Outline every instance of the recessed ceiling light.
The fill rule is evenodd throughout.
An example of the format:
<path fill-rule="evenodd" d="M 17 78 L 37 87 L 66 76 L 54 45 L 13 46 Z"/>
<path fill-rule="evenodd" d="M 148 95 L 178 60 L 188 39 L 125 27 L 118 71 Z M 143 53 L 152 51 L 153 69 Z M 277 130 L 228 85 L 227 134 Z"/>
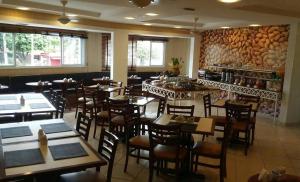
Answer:
<path fill-rule="evenodd" d="M 30 9 L 27 7 L 17 7 L 17 9 L 26 11 Z"/>
<path fill-rule="evenodd" d="M 251 24 L 248 26 L 255 27 L 262 26 L 259 24 Z"/>
<path fill-rule="evenodd" d="M 226 3 L 235 3 L 240 1 L 242 0 L 218 0 L 219 2 Z"/>
<path fill-rule="evenodd" d="M 147 23 L 143 24 L 146 26 L 151 26 L 153 24 Z"/>
<path fill-rule="evenodd" d="M 219 28 L 225 29 L 229 29 L 231 27 L 225 26 Z"/>
<path fill-rule="evenodd" d="M 132 20 L 136 18 L 133 17 L 124 17 L 125 19 Z"/>
<path fill-rule="evenodd" d="M 79 15 L 73 14 L 67 14 L 67 16 L 72 17 L 77 17 Z"/>
<path fill-rule="evenodd" d="M 147 16 L 158 16 L 160 14 L 154 13 L 146 13 Z"/>
<path fill-rule="evenodd" d="M 174 28 L 175 28 L 179 29 L 183 27 L 179 26 L 175 26 Z"/>

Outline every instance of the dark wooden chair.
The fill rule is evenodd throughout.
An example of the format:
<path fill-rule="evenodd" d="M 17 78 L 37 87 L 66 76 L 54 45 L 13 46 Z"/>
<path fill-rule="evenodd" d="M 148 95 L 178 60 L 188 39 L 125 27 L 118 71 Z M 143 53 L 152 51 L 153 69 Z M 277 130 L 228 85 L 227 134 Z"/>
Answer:
<path fill-rule="evenodd" d="M 255 137 L 256 120 L 256 116 L 259 108 L 260 106 L 260 97 L 245 95 L 240 94 L 239 96 L 238 94 L 238 100 L 240 100 L 253 105 L 251 106 L 253 107 L 255 105 L 257 106 L 254 108 L 252 108 L 251 122 L 251 144 L 253 144 Z"/>
<path fill-rule="evenodd" d="M 81 112 L 79 112 L 78 115 L 77 119 L 76 128 L 77 132 L 87 141 L 88 141 L 89 133 L 91 125 L 92 119 L 93 118 L 88 117 Z"/>
<path fill-rule="evenodd" d="M 76 103 L 75 118 L 77 117 L 79 109 L 82 109 L 83 111 L 84 103 L 83 91 L 82 89 L 83 87 L 83 83 L 77 83 L 76 87 L 75 87 Z M 89 100 L 87 101 L 91 101 L 93 99 L 89 98 L 85 98 Z"/>
<path fill-rule="evenodd" d="M 98 90 L 94 93 L 93 98 L 94 107 L 95 111 L 94 112 L 95 124 L 93 137 L 95 138 L 97 127 L 98 126 L 104 127 L 105 126 L 109 126 L 109 119 L 107 102 L 109 95 L 104 91 L 102 90 Z"/>
<path fill-rule="evenodd" d="M 112 81 L 110 84 L 110 86 L 115 87 L 122 87 L 123 83 L 124 82 L 118 81 L 119 82 Z M 114 92 L 117 93 L 117 95 L 121 95 L 121 89 L 117 91 Z"/>
<path fill-rule="evenodd" d="M 232 121 L 233 135 L 234 139 L 240 142 L 243 142 L 245 146 L 244 151 L 245 155 L 247 155 L 247 152 L 249 147 L 250 141 L 251 121 L 251 115 L 252 105 L 242 105 L 228 102 L 227 100 L 225 104 L 226 106 L 226 112 L 227 122 L 228 120 Z M 245 135 L 244 137 L 240 137 L 239 133 L 244 133 Z"/>
<path fill-rule="evenodd" d="M 153 178 L 153 174 L 155 162 L 156 162 L 156 166 L 157 174 L 163 169 L 169 171 L 167 163 L 172 162 L 170 163 L 175 163 L 175 169 L 176 179 L 180 179 L 180 170 L 182 165 L 183 167 L 185 162 L 188 155 L 188 151 L 182 143 L 181 140 L 181 136 L 180 125 L 161 125 L 153 123 L 149 123 L 149 135 L 150 147 L 149 170 L 149 182 L 151 182 Z"/>
<path fill-rule="evenodd" d="M 134 108 L 133 106 L 129 104 L 129 99 L 122 100 L 112 99 L 108 99 L 108 105 L 109 125 L 109 131 L 113 132 L 114 133 L 119 137 L 121 137 L 125 138 L 125 141 L 127 141 L 126 136 L 127 138 L 126 132 L 127 134 L 128 128 L 126 128 L 130 125 L 134 116 Z"/>
<path fill-rule="evenodd" d="M 221 144 L 215 143 L 203 142 L 199 142 L 193 147 L 192 154 L 192 166 L 191 166 L 194 171 L 198 171 L 197 170 L 198 165 L 199 165 L 212 168 L 218 168 L 219 170 L 220 182 L 223 182 L 227 172 L 226 167 L 226 157 L 229 140 L 230 140 L 232 132 L 232 125 L 230 121 L 228 121 L 224 129 L 224 135 L 222 139 L 222 143 Z M 199 160 L 200 155 L 201 156 L 214 159 L 219 159 L 219 164 L 215 164 L 205 163 Z"/>
<path fill-rule="evenodd" d="M 212 95 L 208 94 L 204 96 L 203 95 L 204 111 L 205 117 L 209 117 L 214 119 L 215 124 L 216 128 L 215 126 L 215 131 L 217 131 L 224 132 L 224 128 L 227 120 L 226 121 L 226 116 L 222 116 L 212 115 L 212 111 L 211 96 Z"/>
<path fill-rule="evenodd" d="M 89 114 L 90 114 L 90 117 L 94 117 L 94 111 L 95 111 L 93 99 L 94 95 L 98 90 L 99 89 L 98 87 L 94 87 L 84 86 L 82 84 L 83 101 L 83 111 L 82 111 L 84 115 Z"/>
<path fill-rule="evenodd" d="M 87 171 L 72 173 L 61 175 L 59 181 L 62 182 L 75 182 L 73 181 L 80 182 L 95 182 L 104 181 L 111 182 L 113 167 L 116 151 L 119 139 L 113 134 L 107 131 L 103 128 L 102 127 L 98 148 L 98 152 L 108 163 L 108 168 L 106 176 L 106 180 L 101 178 L 99 173 L 100 169 L 101 168 L 97 168 L 97 172 Z"/>
<path fill-rule="evenodd" d="M 178 115 L 193 116 L 194 114 L 194 110 L 195 106 L 194 105 L 188 106 L 179 106 L 167 104 L 167 114 Z"/>
<path fill-rule="evenodd" d="M 64 98 L 61 96 L 57 96 L 56 101 L 56 103 L 55 108 L 56 106 L 55 118 L 63 118 L 66 104 L 66 102 L 65 98 Z"/>

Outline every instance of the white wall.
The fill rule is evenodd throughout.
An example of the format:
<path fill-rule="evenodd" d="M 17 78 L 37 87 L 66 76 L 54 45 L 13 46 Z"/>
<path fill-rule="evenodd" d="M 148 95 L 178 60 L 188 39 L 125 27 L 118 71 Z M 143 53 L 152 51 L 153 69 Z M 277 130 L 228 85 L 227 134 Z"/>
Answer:
<path fill-rule="evenodd" d="M 300 123 L 300 114 L 299 110 L 300 106 L 300 86 L 299 82 L 300 78 L 300 70 L 299 72 L 300 64 L 300 24 L 291 24 L 290 29 L 288 44 L 288 50 L 287 61 L 285 70 L 285 74 L 283 90 L 281 106 L 281 111 L 279 119 L 281 123 L 288 125 L 298 123 Z"/>

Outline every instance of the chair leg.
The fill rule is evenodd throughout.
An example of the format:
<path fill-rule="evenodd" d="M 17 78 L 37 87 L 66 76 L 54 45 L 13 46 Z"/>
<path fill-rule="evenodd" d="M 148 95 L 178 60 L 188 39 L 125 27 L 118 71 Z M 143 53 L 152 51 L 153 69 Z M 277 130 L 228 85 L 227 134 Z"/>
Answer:
<path fill-rule="evenodd" d="M 97 126 L 96 117 L 95 119 L 95 124 L 94 129 L 93 138 L 95 138 L 95 136 L 97 128 L 98 124 Z"/>
<path fill-rule="evenodd" d="M 158 177 L 159 173 L 160 165 L 161 161 L 158 160 L 156 165 L 157 165 L 156 170 L 156 174 Z"/>
<path fill-rule="evenodd" d="M 124 172 L 127 172 L 128 160 L 129 154 L 130 150 L 129 152 L 129 147 L 127 143 L 126 151 L 126 155 L 124 168 Z"/>
<path fill-rule="evenodd" d="M 148 182 L 152 182 L 153 180 L 153 171 L 154 166 L 153 162 L 154 164 L 153 158 L 152 160 L 150 156 L 149 165 L 149 175 Z"/>
<path fill-rule="evenodd" d="M 136 160 L 137 164 L 139 164 L 140 156 L 140 149 L 137 149 L 137 162 Z"/>
<path fill-rule="evenodd" d="M 255 135 L 255 124 L 253 124 L 252 129 L 252 135 L 251 144 L 252 146 L 254 141 Z"/>

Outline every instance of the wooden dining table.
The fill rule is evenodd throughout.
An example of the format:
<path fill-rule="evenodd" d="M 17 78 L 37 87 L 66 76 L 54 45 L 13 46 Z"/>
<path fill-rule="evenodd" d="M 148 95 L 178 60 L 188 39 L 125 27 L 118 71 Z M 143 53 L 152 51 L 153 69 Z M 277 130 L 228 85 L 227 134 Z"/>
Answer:
<path fill-rule="evenodd" d="M 101 157 L 86 141 L 82 139 L 76 131 L 70 125 L 68 131 L 61 131 L 61 124 L 68 125 L 61 119 L 49 120 L 17 123 L 1 124 L 0 127 L 0 137 L 12 128 L 14 130 L 13 135 L 18 127 L 29 127 L 31 134 L 30 136 L 23 136 L 6 138 L 6 139 L 1 138 L 0 151 L 0 181 L 7 181 L 28 178 L 41 177 L 45 175 L 49 175 L 53 176 L 68 172 L 79 171 L 94 167 L 99 167 L 107 164 L 106 160 Z M 42 145 L 39 141 L 37 135 L 37 131 L 46 125 L 47 125 L 49 130 L 45 129 L 44 131 L 50 131 L 56 127 L 49 126 L 53 124 L 59 124 L 52 133 L 47 134 L 48 140 L 48 145 Z"/>
<path fill-rule="evenodd" d="M 137 106 L 141 106 L 139 107 L 145 106 L 154 100 L 156 99 L 152 97 L 139 96 L 135 96 L 119 95 L 121 96 L 116 96 L 110 97 L 110 99 L 121 100 L 126 100 L 128 99 L 130 104 Z"/>
<path fill-rule="evenodd" d="M 48 81 L 43 81 L 39 82 L 28 82 L 24 84 L 30 87 L 32 87 L 35 92 L 42 92 L 44 89 L 49 88 L 52 86 L 52 83 Z"/>
<path fill-rule="evenodd" d="M 57 110 L 56 109 L 52 104 L 43 94 L 39 93 L 23 93 L 21 94 L 0 94 L 0 115 L 16 114 L 23 115 L 29 113 L 53 112 Z M 23 96 L 26 104 L 22 105 L 20 104 L 20 100 L 21 96 Z"/>
<path fill-rule="evenodd" d="M 213 102 L 211 106 L 213 107 L 220 108 L 225 108 L 225 104 L 227 100 L 228 101 L 232 103 L 243 105 L 250 105 L 251 103 L 252 107 L 252 110 L 253 112 L 258 111 L 258 103 L 252 102 L 248 102 L 236 100 L 222 99 L 218 99 L 214 102 Z"/>
<path fill-rule="evenodd" d="M 98 86 L 100 90 L 101 89 L 106 92 L 114 92 L 124 89 L 121 87 L 117 87 L 104 85 L 100 85 L 94 84 L 96 85 L 91 85 L 87 87 L 94 88 L 98 88 Z"/>

